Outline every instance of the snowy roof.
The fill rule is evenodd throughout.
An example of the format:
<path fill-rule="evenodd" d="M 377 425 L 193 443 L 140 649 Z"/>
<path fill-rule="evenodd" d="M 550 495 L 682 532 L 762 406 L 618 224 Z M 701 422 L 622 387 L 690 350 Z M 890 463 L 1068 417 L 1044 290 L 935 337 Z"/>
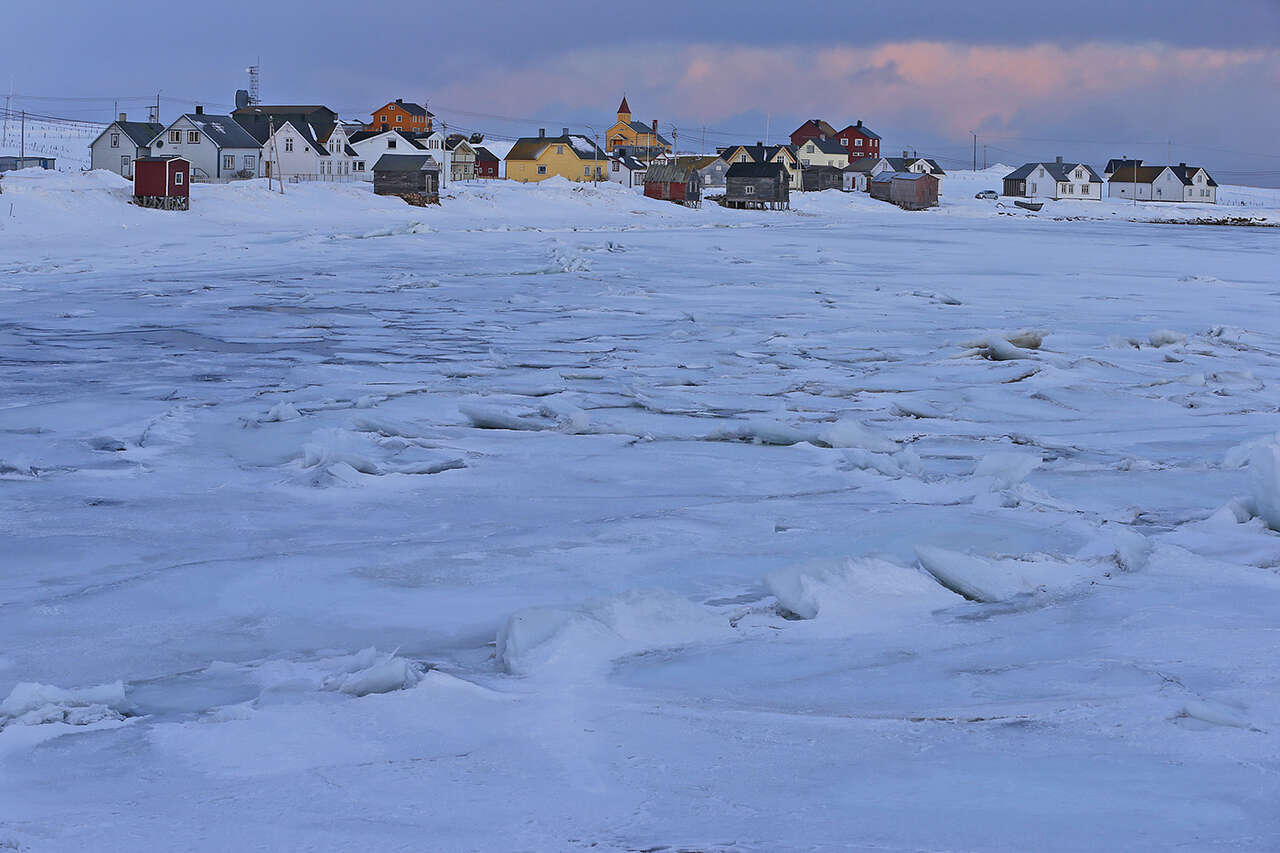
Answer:
<path fill-rule="evenodd" d="M 911 156 L 912 157 L 900 158 L 888 157 L 883 159 L 889 165 L 892 170 L 901 172 L 910 171 L 910 167 L 918 162 L 924 162 L 928 164 L 936 175 L 945 175 L 945 172 L 936 161 L 930 158 Z"/>
<path fill-rule="evenodd" d="M 787 172 L 782 164 L 775 162 L 759 162 L 755 163 L 733 163 L 726 173 L 726 178 L 753 177 L 765 177 L 776 178 Z"/>
<path fill-rule="evenodd" d="M 261 146 L 257 139 L 240 125 L 235 119 L 228 115 L 215 115 L 199 113 L 188 113 L 181 117 L 196 127 L 219 148 L 260 148 Z"/>
<path fill-rule="evenodd" d="M 512 147 L 505 160 L 537 160 L 550 145 L 568 145 L 581 160 L 609 160 L 609 155 L 597 147 L 591 139 L 576 133 L 555 137 L 540 136 L 520 138 Z"/>
<path fill-rule="evenodd" d="M 1090 182 L 1101 183 L 1101 179 L 1088 164 L 1077 163 L 1058 162 L 1033 162 L 1025 164 L 1006 176 L 1004 180 L 1021 180 L 1028 177 L 1039 168 L 1043 167 L 1048 174 L 1058 181 L 1065 181 L 1070 179 L 1070 173 L 1078 167 L 1085 169 L 1089 176 Z"/>
<path fill-rule="evenodd" d="M 156 123 L 123 121 L 116 121 L 102 132 L 104 133 L 112 127 L 116 127 L 128 137 L 136 146 L 145 147 L 160 134 L 165 130 L 164 125 Z"/>
<path fill-rule="evenodd" d="M 822 139 L 817 137 L 806 140 L 802 147 L 811 145 L 818 149 L 822 153 L 833 155 L 847 155 L 847 149 L 834 139 Z"/>
<path fill-rule="evenodd" d="M 627 123 L 631 129 L 640 133 L 653 134 L 653 127 L 639 122 L 632 121 Z M 671 145 L 670 141 L 666 139 L 660 133 L 656 135 L 659 143 L 666 145 Z"/>

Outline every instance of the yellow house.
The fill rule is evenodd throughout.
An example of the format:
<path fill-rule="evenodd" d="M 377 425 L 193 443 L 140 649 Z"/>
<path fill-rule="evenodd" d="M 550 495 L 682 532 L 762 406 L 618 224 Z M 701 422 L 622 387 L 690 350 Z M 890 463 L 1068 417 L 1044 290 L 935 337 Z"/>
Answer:
<path fill-rule="evenodd" d="M 617 113 L 617 123 L 608 130 L 606 136 L 606 150 L 611 153 L 624 153 L 641 160 L 649 160 L 674 153 L 672 144 L 658 133 L 656 119 L 651 126 L 633 121 L 630 108 L 624 95 Z"/>
<path fill-rule="evenodd" d="M 539 132 L 539 136 L 522 138 L 517 141 L 505 158 L 507 179 L 525 182 L 538 182 L 556 176 L 579 182 L 607 180 L 609 162 L 608 155 L 586 136 L 570 134 L 568 128 L 564 128 L 561 137 L 547 137 L 543 128 Z"/>

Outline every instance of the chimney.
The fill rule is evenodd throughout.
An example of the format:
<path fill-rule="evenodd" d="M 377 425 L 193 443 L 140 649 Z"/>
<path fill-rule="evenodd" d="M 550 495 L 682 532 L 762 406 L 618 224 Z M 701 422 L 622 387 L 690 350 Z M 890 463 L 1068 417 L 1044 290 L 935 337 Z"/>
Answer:
<path fill-rule="evenodd" d="M 199 115 L 203 115 L 204 109 L 202 105 L 195 105 L 195 114 Z"/>
<path fill-rule="evenodd" d="M 863 124 L 862 120 L 858 120 L 856 123 L 856 127 L 860 128 L 864 125 Z"/>
<path fill-rule="evenodd" d="M 1063 164 L 1063 158 L 1060 154 L 1056 158 L 1056 164 L 1060 165 Z"/>
<path fill-rule="evenodd" d="M 562 136 L 567 137 L 569 134 L 569 128 L 567 127 L 563 127 L 562 130 Z"/>
<path fill-rule="evenodd" d="M 658 120 L 654 119 L 652 122 L 652 133 L 656 138 L 658 131 Z"/>
<path fill-rule="evenodd" d="M 118 119 L 121 123 L 127 121 L 127 114 L 123 112 L 119 114 Z"/>
<path fill-rule="evenodd" d="M 404 102 L 402 98 L 397 98 L 395 102 L 397 104 L 403 104 Z"/>
<path fill-rule="evenodd" d="M 908 159 L 909 157 L 909 153 L 907 150 L 903 150 L 902 153 L 902 158 L 904 159 Z"/>
<path fill-rule="evenodd" d="M 545 138 L 545 134 L 546 134 L 545 128 L 540 128 L 538 134 L 539 138 Z"/>
<path fill-rule="evenodd" d="M 1187 165 L 1185 162 L 1181 162 L 1179 165 L 1181 169 L 1186 169 Z"/>
<path fill-rule="evenodd" d="M 248 91 L 244 89 L 240 89 L 236 91 L 234 100 L 236 109 L 241 109 L 250 106 L 250 97 Z"/>
<path fill-rule="evenodd" d="M 763 145 L 762 141 L 758 140 L 756 142 L 756 147 L 763 147 Z"/>

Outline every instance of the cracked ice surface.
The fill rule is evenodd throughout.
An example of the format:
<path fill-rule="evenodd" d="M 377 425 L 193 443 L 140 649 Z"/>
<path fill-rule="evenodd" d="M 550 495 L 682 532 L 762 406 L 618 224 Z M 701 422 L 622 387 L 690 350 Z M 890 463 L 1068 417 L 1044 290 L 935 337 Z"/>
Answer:
<path fill-rule="evenodd" d="M 439 210 L 417 210 L 346 187 L 199 187 L 189 215 L 129 209 L 109 178 L 6 181 L 18 213 L 0 229 L 0 845 L 30 849 L 852 850 L 1276 849 L 1278 816 L 1280 534 L 1267 526 L 1280 417 L 1280 329 L 1274 231 L 995 216 L 950 176 L 954 207 L 916 215 L 838 193 L 798 196 L 792 214 L 677 209 L 608 187 L 464 187 Z"/>

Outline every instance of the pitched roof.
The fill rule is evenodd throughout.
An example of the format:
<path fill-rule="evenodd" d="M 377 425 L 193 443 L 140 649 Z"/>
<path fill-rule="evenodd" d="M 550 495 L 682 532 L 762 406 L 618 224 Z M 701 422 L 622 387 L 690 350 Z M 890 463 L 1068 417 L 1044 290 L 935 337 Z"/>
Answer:
<path fill-rule="evenodd" d="M 696 171 L 688 167 L 671 163 L 662 163 L 649 167 L 645 174 L 645 182 L 670 183 L 685 183 L 689 181 L 691 175 Z"/>
<path fill-rule="evenodd" d="M 639 133 L 649 134 L 653 133 L 653 129 L 651 125 L 647 125 L 641 122 L 631 121 L 626 123 L 633 130 Z M 658 132 L 657 138 L 660 143 L 666 145 L 671 145 L 670 141 L 666 139 Z"/>
<path fill-rule="evenodd" d="M 936 175 L 945 175 L 946 173 L 934 159 L 915 156 L 900 158 L 889 157 L 883 158 L 893 171 L 902 172 L 911 171 L 910 167 L 914 164 L 921 161 L 927 163 Z"/>
<path fill-rule="evenodd" d="M 289 125 L 313 151 L 322 156 L 327 156 L 329 152 L 319 139 L 319 135 L 315 127 L 302 115 L 289 116 L 273 114 L 269 116 L 256 116 L 240 115 L 235 117 L 244 129 L 249 132 L 260 145 L 266 145 L 273 129 L 277 132 Z M 332 126 L 329 126 L 328 133 L 332 133 Z"/>
<path fill-rule="evenodd" d="M 439 166 L 430 155 L 398 154 L 383 154 L 373 166 L 371 171 L 378 172 L 403 172 L 426 171 L 439 171 Z"/>
<path fill-rule="evenodd" d="M 831 137 L 835 137 L 837 133 L 833 127 L 824 120 L 815 118 L 807 121 L 797 129 L 797 133 L 805 129 L 806 126 L 811 124 L 817 129 L 819 133 Z"/>
<path fill-rule="evenodd" d="M 807 140 L 802 147 L 812 145 L 824 154 L 835 155 L 847 155 L 848 151 L 845 147 L 839 144 L 838 140 L 833 138 L 823 139 L 815 137 Z"/>
<path fill-rule="evenodd" d="M 481 146 L 475 146 L 476 161 L 496 161 L 500 159 L 485 147 Z"/>
<path fill-rule="evenodd" d="M 434 114 L 429 112 L 426 108 L 416 103 L 404 101 L 401 98 L 388 102 L 382 107 L 378 108 L 371 112 L 372 116 L 381 110 L 394 105 L 412 115 L 419 116 L 429 116 L 434 117 Z"/>
<path fill-rule="evenodd" d="M 593 160 L 608 161 L 609 155 L 597 147 L 591 139 L 578 134 L 569 134 L 555 137 L 526 137 L 518 139 L 506 156 L 505 160 L 537 160 L 550 145 L 568 145 L 580 160 Z"/>
<path fill-rule="evenodd" d="M 880 158 L 876 157 L 862 157 L 851 162 L 845 169 L 845 171 L 864 173 L 870 173 L 873 168 L 880 162 Z"/>
<path fill-rule="evenodd" d="M 1134 159 L 1114 158 L 1109 160 L 1104 170 L 1107 174 L 1114 173 L 1118 168 L 1125 167 L 1131 167 L 1135 165 L 1141 166 L 1143 163 L 1143 159 Z"/>
<path fill-rule="evenodd" d="M 765 177 L 777 178 L 786 173 L 786 169 L 782 164 L 774 162 L 756 162 L 754 163 L 733 163 L 726 173 L 726 178 L 742 178 Z"/>
<path fill-rule="evenodd" d="M 1188 166 L 1184 164 L 1167 167 L 1181 180 L 1183 184 L 1189 186 L 1194 183 L 1194 176 L 1200 171 L 1202 171 L 1202 167 L 1192 166 Z M 1206 185 L 1215 187 L 1219 185 L 1206 170 L 1205 175 L 1207 180 Z"/>
<path fill-rule="evenodd" d="M 261 146 L 257 139 L 247 131 L 230 116 L 199 113 L 189 113 L 179 117 L 187 120 L 194 125 L 219 148 L 260 148 Z"/>
<path fill-rule="evenodd" d="M 158 123 L 117 121 L 112 124 L 117 127 L 132 141 L 139 147 L 145 147 L 165 129 L 164 125 Z"/>
<path fill-rule="evenodd" d="M 617 111 L 620 114 L 631 114 L 631 110 L 627 101 L 625 95 L 624 95 Z"/>
<path fill-rule="evenodd" d="M 720 158 L 712 154 L 711 156 L 681 156 L 676 158 L 676 163 L 686 167 L 701 170 L 715 162 Z"/>
<path fill-rule="evenodd" d="M 1109 182 L 1122 184 L 1127 183 L 1152 183 L 1166 168 L 1162 166 L 1135 166 L 1132 162 L 1111 175 Z"/>
<path fill-rule="evenodd" d="M 1085 169 L 1091 182 L 1101 183 L 1103 181 L 1092 168 L 1086 164 L 1080 163 L 1055 162 L 1033 162 L 1025 164 L 1006 176 L 1004 180 L 1021 180 L 1026 178 L 1039 168 L 1043 167 L 1050 176 L 1059 181 L 1066 181 L 1071 179 L 1070 173 L 1079 167 Z"/>
<path fill-rule="evenodd" d="M 841 130 L 837 136 L 852 131 L 860 133 L 868 138 L 877 139 L 881 138 L 879 135 L 869 129 L 866 125 L 856 123 Z"/>
<path fill-rule="evenodd" d="M 770 161 L 782 151 L 786 151 L 794 160 L 797 148 L 791 145 L 777 145 L 773 146 L 757 145 L 739 145 L 730 147 L 720 154 L 721 159 L 727 160 L 740 149 L 744 150 L 753 161 L 758 162 Z"/>

